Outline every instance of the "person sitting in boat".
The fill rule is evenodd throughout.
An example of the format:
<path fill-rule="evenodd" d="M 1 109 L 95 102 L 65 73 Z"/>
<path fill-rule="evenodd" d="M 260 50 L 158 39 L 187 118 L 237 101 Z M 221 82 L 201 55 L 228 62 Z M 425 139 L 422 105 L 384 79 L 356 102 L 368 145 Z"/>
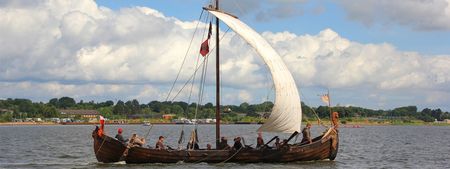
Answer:
<path fill-rule="evenodd" d="M 258 134 L 257 140 L 257 144 L 256 148 L 262 148 L 264 145 L 264 141 L 262 137 L 262 133 L 260 131 Z"/>
<path fill-rule="evenodd" d="M 273 148 L 277 148 L 276 149 L 280 148 L 280 138 L 277 137 L 275 140 L 275 142 L 273 146 Z"/>
<path fill-rule="evenodd" d="M 118 132 L 116 136 L 114 137 L 123 144 L 127 144 L 125 143 L 128 142 L 128 139 L 124 139 L 123 135 L 122 137 L 122 132 L 123 132 L 122 128 L 118 128 Z"/>
<path fill-rule="evenodd" d="M 207 144 L 207 150 L 211 150 L 212 148 L 211 144 Z"/>
<path fill-rule="evenodd" d="M 138 146 L 142 147 L 145 143 L 145 139 L 141 137 L 140 137 L 135 133 L 134 132 L 129 142 L 131 146 Z"/>
<path fill-rule="evenodd" d="M 158 150 L 165 150 L 166 149 L 164 145 L 164 138 L 165 140 L 164 136 L 159 136 L 159 138 L 156 144 L 155 148 Z"/>
<path fill-rule="evenodd" d="M 195 129 L 192 133 L 192 134 L 187 145 L 187 149 L 190 150 L 194 150 L 192 149 L 196 150 L 200 149 L 198 143 L 198 141 L 196 136 L 196 132 Z"/>
<path fill-rule="evenodd" d="M 218 149 L 225 150 L 229 150 L 230 148 L 230 147 L 227 142 L 227 139 L 225 137 L 221 137 L 221 141 L 220 141 Z"/>
<path fill-rule="evenodd" d="M 243 146 L 241 142 L 241 137 L 237 137 L 234 139 L 234 143 L 233 148 L 234 150 L 238 150 L 242 148 Z"/>
<path fill-rule="evenodd" d="M 311 144 L 312 142 L 310 131 L 310 129 L 312 125 L 309 123 L 307 123 L 305 128 L 302 130 L 303 138 L 301 141 L 301 144 L 308 143 L 306 144 Z"/>
<path fill-rule="evenodd" d="M 189 141 L 187 147 L 187 149 L 192 150 L 192 149 L 196 150 L 200 149 L 198 143 L 195 141 Z"/>

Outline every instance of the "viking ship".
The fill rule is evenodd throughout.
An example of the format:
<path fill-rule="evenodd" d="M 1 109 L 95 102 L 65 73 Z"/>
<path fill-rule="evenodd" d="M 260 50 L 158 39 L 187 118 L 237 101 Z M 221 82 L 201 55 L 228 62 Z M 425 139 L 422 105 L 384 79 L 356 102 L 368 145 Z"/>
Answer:
<path fill-rule="evenodd" d="M 339 143 L 339 138 L 337 129 L 332 126 L 326 129 L 324 133 L 316 138 L 312 139 L 312 143 L 287 143 L 300 132 L 302 119 L 302 114 L 301 103 L 298 90 L 292 75 L 279 55 L 263 37 L 236 17 L 220 10 L 218 0 L 216 0 L 214 6 L 204 7 L 203 9 L 215 16 L 216 40 L 216 104 L 215 108 L 216 120 L 216 148 L 195 150 L 187 149 L 167 149 L 159 150 L 154 148 L 138 147 L 128 147 L 117 140 L 104 134 L 99 136 L 98 131 L 98 127 L 93 131 L 92 135 L 94 142 L 94 151 L 98 161 L 106 163 L 117 162 L 123 160 L 127 163 L 176 163 L 181 161 L 191 163 L 203 162 L 212 163 L 232 162 L 239 163 L 257 163 L 262 162 L 266 163 L 323 160 L 327 159 L 334 160 L 337 155 Z M 222 150 L 217 148 L 221 137 L 220 132 L 220 87 L 219 66 L 219 20 L 224 23 L 255 49 L 267 66 L 271 74 L 275 90 L 275 99 L 274 106 L 271 113 L 268 118 L 261 126 L 257 132 L 266 132 L 291 133 L 292 135 L 282 147 L 278 148 L 253 148 L 248 146 L 238 149 Z"/>

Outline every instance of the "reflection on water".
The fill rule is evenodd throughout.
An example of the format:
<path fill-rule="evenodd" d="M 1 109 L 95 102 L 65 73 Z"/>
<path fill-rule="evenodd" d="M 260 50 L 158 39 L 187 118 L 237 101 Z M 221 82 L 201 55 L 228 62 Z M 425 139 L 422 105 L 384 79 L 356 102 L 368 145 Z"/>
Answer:
<path fill-rule="evenodd" d="M 208 164 L 204 163 L 192 164 L 151 164 L 131 165 L 123 163 L 107 164 L 97 163 L 93 151 L 91 133 L 95 126 L 0 126 L 0 168 L 236 168 L 328 168 L 448 168 L 450 164 L 450 131 L 450 127 L 424 126 L 366 126 L 362 128 L 340 128 L 340 146 L 339 153 L 335 161 L 300 162 L 296 163 L 274 164 L 259 163 L 255 164 L 236 164 L 232 163 L 220 164 Z M 156 125 L 150 132 L 147 143 L 153 146 L 160 134 L 166 136 L 166 143 L 172 147 L 178 147 L 177 141 L 182 127 L 187 134 L 194 126 L 170 125 Z M 256 144 L 256 130 L 259 125 L 222 125 L 222 135 L 232 138 L 238 136 L 244 136 L 246 144 Z M 130 136 L 133 132 L 144 136 L 149 130 L 150 126 L 130 125 L 119 126 L 118 125 L 106 126 L 107 134 L 114 136 L 118 127 L 123 128 L 125 136 Z M 213 144 L 215 138 L 214 125 L 199 125 L 198 129 L 202 148 L 208 143 Z M 311 130 L 316 137 L 325 129 L 315 126 Z M 265 133 L 264 140 L 269 140 L 275 134 Z M 281 134 L 281 138 L 288 138 L 287 134 Z"/>

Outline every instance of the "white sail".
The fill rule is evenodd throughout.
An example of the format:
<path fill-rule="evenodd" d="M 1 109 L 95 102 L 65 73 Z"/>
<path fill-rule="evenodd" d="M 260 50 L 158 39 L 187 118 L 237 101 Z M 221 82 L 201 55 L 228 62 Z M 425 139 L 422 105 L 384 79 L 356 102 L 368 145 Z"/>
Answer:
<path fill-rule="evenodd" d="M 257 131 L 293 133 L 295 131 L 300 131 L 302 117 L 301 104 L 299 94 L 294 79 L 279 55 L 262 36 L 247 25 L 238 19 L 225 13 L 210 10 L 210 12 L 226 24 L 252 46 L 263 59 L 270 70 L 274 84 L 276 93 L 275 98 L 275 103 L 272 112 L 267 120 Z"/>

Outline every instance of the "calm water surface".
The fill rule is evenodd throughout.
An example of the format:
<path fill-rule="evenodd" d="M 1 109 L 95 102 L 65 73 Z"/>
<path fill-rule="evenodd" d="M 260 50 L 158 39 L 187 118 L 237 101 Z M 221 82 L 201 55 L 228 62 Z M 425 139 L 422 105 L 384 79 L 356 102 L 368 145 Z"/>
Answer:
<path fill-rule="evenodd" d="M 450 168 L 450 127 L 424 126 L 365 126 L 361 128 L 341 128 L 339 153 L 335 161 L 327 161 L 275 164 L 266 164 L 262 163 L 252 164 L 236 164 L 232 163 L 220 164 L 208 164 L 204 163 L 192 164 L 181 163 L 175 164 L 154 164 L 132 165 L 122 163 L 110 164 L 97 163 L 94 155 L 91 134 L 94 126 L 0 126 L 0 168 L 134 168 L 245 168 L 350 168 Z M 153 146 L 158 136 L 162 135 L 166 136 L 166 143 L 172 147 L 178 147 L 177 142 L 182 125 L 155 125 L 151 131 L 146 143 Z M 256 144 L 256 134 L 254 131 L 260 126 L 256 125 L 222 125 L 222 135 L 230 137 L 243 136 L 247 144 Z M 120 127 L 124 129 L 125 136 L 129 136 L 134 132 L 140 135 L 145 135 L 149 130 L 150 126 L 131 125 L 117 126 L 106 126 L 107 133 L 114 136 L 116 130 Z M 206 147 L 206 143 L 214 143 L 214 125 L 200 125 L 198 130 L 200 135 L 201 147 Z M 313 126 L 313 135 L 317 136 L 325 129 Z M 185 133 L 189 133 L 193 126 L 184 126 Z M 274 135 L 264 134 L 265 140 L 269 140 Z M 286 139 L 289 135 L 281 135 Z"/>

